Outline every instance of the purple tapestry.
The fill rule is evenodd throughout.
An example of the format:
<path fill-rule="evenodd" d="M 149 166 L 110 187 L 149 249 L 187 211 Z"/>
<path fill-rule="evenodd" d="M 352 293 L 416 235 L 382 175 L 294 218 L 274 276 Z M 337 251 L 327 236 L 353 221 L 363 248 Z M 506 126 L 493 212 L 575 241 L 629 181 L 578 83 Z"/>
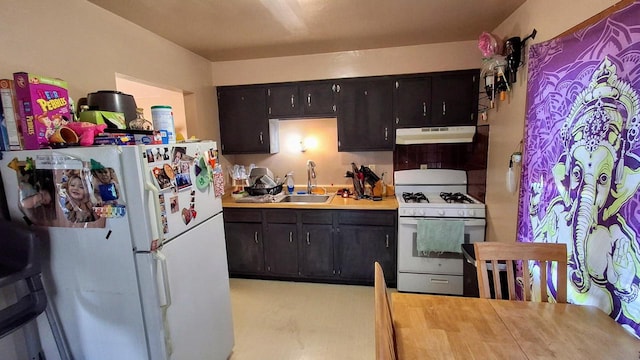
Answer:
<path fill-rule="evenodd" d="M 640 277 L 640 101 L 640 0 L 631 5 L 590 26 L 570 35 L 531 46 L 529 53 L 529 70 L 524 146 L 524 157 L 519 204 L 517 239 L 523 242 L 566 243 L 568 255 L 568 302 L 598 306 L 633 334 L 640 337 L 640 300 L 638 296 Z M 554 294 L 557 285 L 548 279 L 548 289 Z M 537 281 L 540 268 L 530 274 Z"/>

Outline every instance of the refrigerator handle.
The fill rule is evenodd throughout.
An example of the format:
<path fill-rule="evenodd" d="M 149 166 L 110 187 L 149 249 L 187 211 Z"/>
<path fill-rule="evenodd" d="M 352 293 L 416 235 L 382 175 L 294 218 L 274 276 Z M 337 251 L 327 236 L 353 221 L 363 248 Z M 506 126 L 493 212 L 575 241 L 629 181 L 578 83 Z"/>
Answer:
<path fill-rule="evenodd" d="M 159 196 L 159 190 L 151 181 L 147 180 L 145 183 L 145 189 L 152 193 L 154 206 L 153 206 L 155 214 L 155 222 L 156 226 L 155 233 L 152 228 L 152 233 L 153 239 L 158 239 L 158 246 L 160 247 L 164 242 L 164 234 L 162 226 L 160 205 Z"/>
<path fill-rule="evenodd" d="M 153 254 L 154 259 L 157 261 L 158 265 L 161 270 L 161 282 L 157 281 L 158 285 L 161 289 L 165 296 L 161 296 L 160 303 L 160 307 L 167 307 L 171 305 L 171 297 L 166 260 L 166 258 L 160 250 L 156 250 Z"/>

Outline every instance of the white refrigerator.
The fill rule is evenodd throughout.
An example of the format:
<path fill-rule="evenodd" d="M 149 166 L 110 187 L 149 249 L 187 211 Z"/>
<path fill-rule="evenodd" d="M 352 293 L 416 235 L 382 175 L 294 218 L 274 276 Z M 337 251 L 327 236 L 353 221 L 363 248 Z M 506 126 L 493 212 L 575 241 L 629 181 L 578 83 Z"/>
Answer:
<path fill-rule="evenodd" d="M 221 200 L 222 174 L 218 171 L 216 142 L 201 142 L 158 145 L 79 147 L 43 150 L 4 152 L 0 164 L 3 182 L 12 221 L 33 223 L 43 234 L 43 280 L 47 294 L 57 313 L 62 331 L 74 359 L 110 360 L 173 359 L 227 359 L 232 351 L 234 340 Z M 46 328 L 40 326 L 44 348 L 55 350 L 46 357 L 56 359 L 55 346 L 47 343 Z"/>

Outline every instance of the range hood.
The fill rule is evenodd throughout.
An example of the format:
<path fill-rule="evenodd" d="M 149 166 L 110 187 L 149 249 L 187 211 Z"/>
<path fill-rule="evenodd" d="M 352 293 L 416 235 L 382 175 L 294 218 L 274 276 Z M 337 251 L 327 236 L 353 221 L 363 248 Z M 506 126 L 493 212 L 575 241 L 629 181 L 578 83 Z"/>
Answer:
<path fill-rule="evenodd" d="M 414 128 L 406 128 L 396 129 L 396 145 L 423 144 L 446 143 L 467 143 L 472 142 L 476 131 L 476 126 L 452 126 L 450 127 L 436 127 Z"/>

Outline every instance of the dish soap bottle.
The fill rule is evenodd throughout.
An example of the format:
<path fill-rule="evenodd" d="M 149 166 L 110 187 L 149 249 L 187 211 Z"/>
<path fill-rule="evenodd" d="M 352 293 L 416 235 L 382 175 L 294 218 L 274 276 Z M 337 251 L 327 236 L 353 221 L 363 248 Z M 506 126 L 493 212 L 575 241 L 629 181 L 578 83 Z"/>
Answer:
<path fill-rule="evenodd" d="M 286 175 L 287 179 L 286 184 L 287 182 L 287 190 L 289 194 L 293 194 L 294 192 L 294 183 L 293 172 L 291 172 Z"/>

